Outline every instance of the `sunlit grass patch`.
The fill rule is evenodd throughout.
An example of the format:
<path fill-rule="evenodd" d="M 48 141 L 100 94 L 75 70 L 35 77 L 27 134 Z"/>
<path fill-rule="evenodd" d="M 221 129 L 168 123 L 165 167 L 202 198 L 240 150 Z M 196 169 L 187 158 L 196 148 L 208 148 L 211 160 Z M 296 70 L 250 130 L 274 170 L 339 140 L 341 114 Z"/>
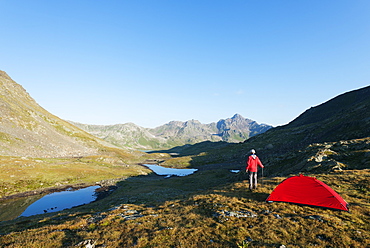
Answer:
<path fill-rule="evenodd" d="M 168 159 L 164 162 L 160 164 L 165 167 L 178 168 L 186 168 L 190 166 L 191 166 L 192 157 L 190 156 L 186 156 L 182 157 L 177 157 L 169 159 Z"/>
<path fill-rule="evenodd" d="M 39 189 L 64 185 L 83 184 L 91 184 L 106 179 L 120 178 L 148 173 L 150 171 L 136 165 L 127 165 L 114 162 L 118 159 L 105 156 L 93 156 L 95 157 L 75 158 L 56 158 L 40 159 L 9 157 L 0 157 L 0 195 L 1 197 L 23 192 Z"/>

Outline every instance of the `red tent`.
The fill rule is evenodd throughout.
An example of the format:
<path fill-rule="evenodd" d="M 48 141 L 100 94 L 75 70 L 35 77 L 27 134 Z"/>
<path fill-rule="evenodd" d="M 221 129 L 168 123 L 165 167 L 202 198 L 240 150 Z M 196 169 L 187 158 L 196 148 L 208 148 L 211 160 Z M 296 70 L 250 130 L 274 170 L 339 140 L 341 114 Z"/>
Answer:
<path fill-rule="evenodd" d="M 316 206 L 347 211 L 349 211 L 348 207 L 348 203 L 337 193 L 327 185 L 313 177 L 310 177 L 301 175 L 287 178 L 283 181 L 277 186 L 266 200 L 267 202 L 271 202 L 275 201 L 280 202 L 286 202 L 307 205 Z"/>

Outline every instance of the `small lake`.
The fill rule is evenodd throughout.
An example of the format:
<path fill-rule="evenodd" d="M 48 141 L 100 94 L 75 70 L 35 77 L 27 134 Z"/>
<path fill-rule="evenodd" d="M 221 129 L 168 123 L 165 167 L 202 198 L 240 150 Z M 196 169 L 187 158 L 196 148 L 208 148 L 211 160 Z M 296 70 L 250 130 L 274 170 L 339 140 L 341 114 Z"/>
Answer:
<path fill-rule="evenodd" d="M 90 203 L 97 199 L 96 190 L 101 186 L 90 186 L 92 187 L 83 188 L 78 190 L 68 189 L 64 191 L 52 193 L 44 196 L 37 195 L 9 200 L 0 201 L 0 221 L 4 221 L 13 219 L 24 216 L 25 217 L 40 214 L 55 212 Z M 187 176 L 194 173 L 199 169 L 186 169 L 168 168 L 152 164 L 143 164 L 148 168 L 158 175 L 163 176 L 166 178 L 173 176 Z"/>
<path fill-rule="evenodd" d="M 101 186 L 90 186 L 92 187 L 81 188 L 83 189 L 74 190 L 70 188 L 64 191 L 58 192 L 53 193 L 45 195 L 35 195 L 4 200 L 0 200 L 0 221 L 5 221 L 14 219 L 18 217 L 25 216 L 30 216 L 38 214 L 42 214 L 51 212 L 55 212 L 90 203 L 96 200 L 98 196 L 96 190 Z"/>
<path fill-rule="evenodd" d="M 97 196 L 95 192 L 100 186 L 93 186 L 77 190 L 72 190 L 72 189 L 60 192 L 57 192 L 46 195 L 40 199 L 36 201 L 29 206 L 27 208 L 20 216 L 29 216 L 33 215 L 59 211 L 70 208 L 90 203 L 95 200 L 96 200 Z"/>
<path fill-rule="evenodd" d="M 145 164 L 143 165 L 147 167 L 151 170 L 158 175 L 162 176 L 166 176 L 166 178 L 173 176 L 187 176 L 192 174 L 198 170 L 199 169 L 186 169 L 168 168 L 152 164 Z"/>

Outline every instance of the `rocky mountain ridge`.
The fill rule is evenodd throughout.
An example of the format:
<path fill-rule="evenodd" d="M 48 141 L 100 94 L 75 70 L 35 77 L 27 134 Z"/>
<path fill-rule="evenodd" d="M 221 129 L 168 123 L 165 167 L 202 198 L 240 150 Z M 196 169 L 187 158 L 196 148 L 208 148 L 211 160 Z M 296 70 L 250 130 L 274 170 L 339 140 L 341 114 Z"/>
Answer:
<path fill-rule="evenodd" d="M 273 127 L 265 124 L 259 124 L 253 120 L 247 119 L 236 113 L 232 118 L 223 119 L 209 124 L 203 124 L 197 120 L 191 120 L 183 122 L 179 121 L 173 121 L 155 128 L 144 128 L 131 123 L 111 125 L 91 125 L 72 122 L 71 123 L 88 132 L 117 146 L 124 147 L 130 147 L 138 149 L 149 150 L 165 149 L 188 144 L 193 144 L 205 141 L 215 141 L 213 142 L 223 141 L 231 143 L 236 143 L 241 142 L 253 136 L 264 132 Z"/>

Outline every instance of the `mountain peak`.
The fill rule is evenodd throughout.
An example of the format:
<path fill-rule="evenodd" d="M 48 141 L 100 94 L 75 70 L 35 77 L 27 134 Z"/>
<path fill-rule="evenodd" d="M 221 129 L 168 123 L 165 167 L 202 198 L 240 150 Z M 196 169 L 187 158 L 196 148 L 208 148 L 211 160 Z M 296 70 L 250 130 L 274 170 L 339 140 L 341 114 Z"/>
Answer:
<path fill-rule="evenodd" d="M 230 119 L 244 119 L 244 117 L 237 113 Z"/>
<path fill-rule="evenodd" d="M 201 124 L 201 122 L 197 120 L 193 119 L 191 120 L 189 120 L 184 123 L 184 125 L 186 125 L 193 124 L 191 125 Z"/>

